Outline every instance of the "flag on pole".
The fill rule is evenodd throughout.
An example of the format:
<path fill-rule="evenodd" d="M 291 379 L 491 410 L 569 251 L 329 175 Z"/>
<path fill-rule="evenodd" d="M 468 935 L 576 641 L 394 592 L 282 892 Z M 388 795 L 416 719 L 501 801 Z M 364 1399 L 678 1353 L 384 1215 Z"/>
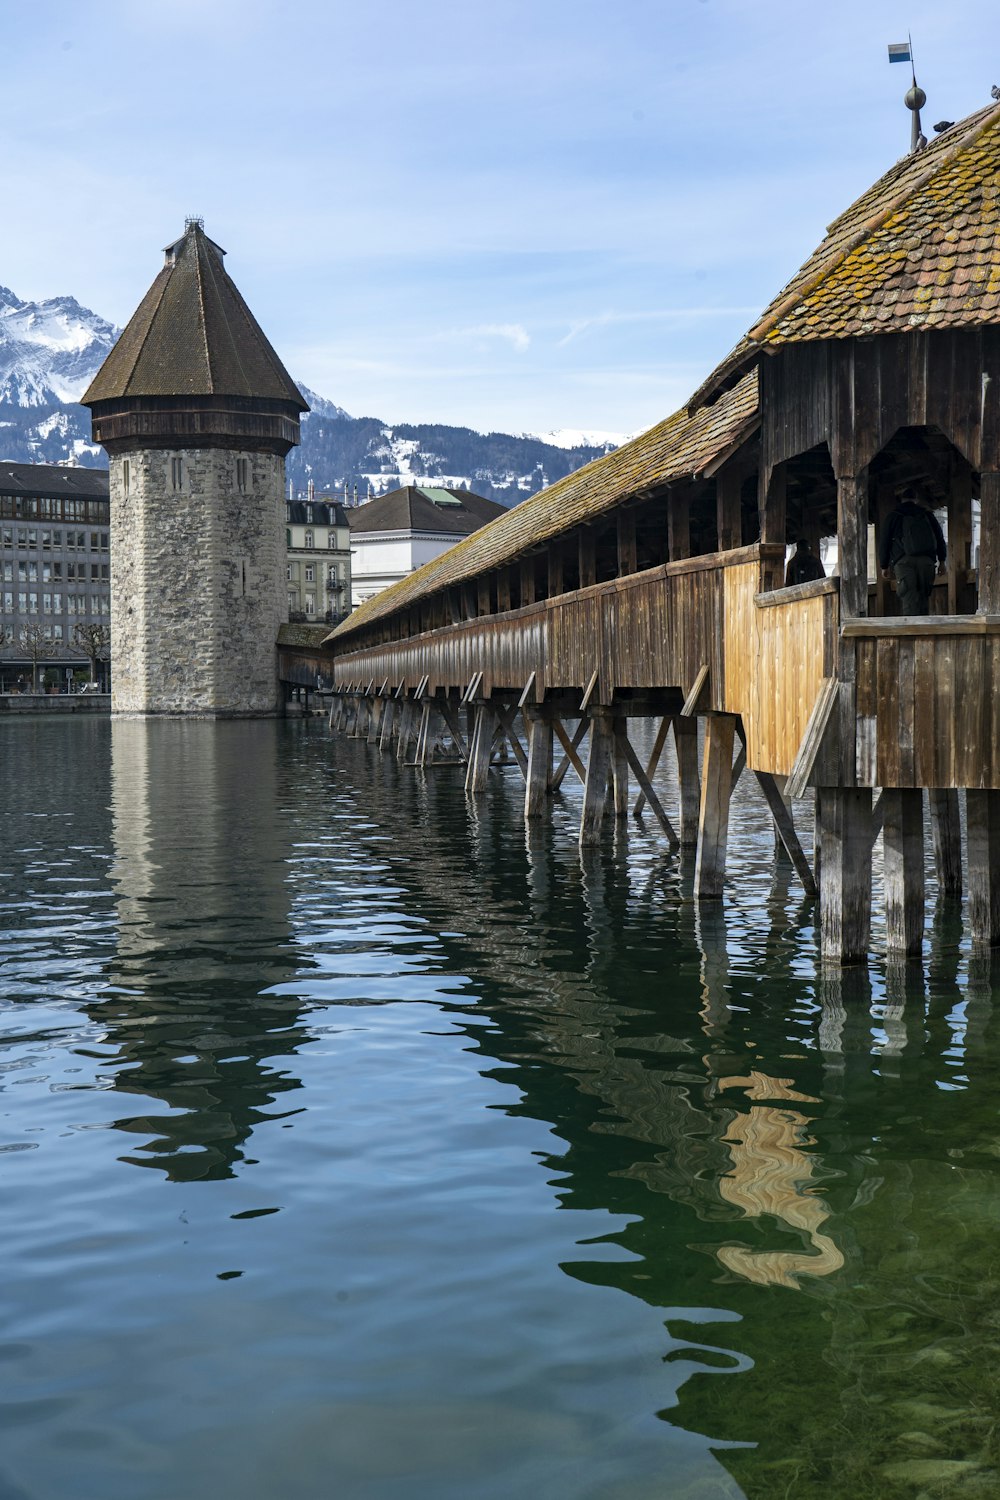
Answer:
<path fill-rule="evenodd" d="M 905 43 L 893 44 L 888 44 L 888 56 L 890 63 L 895 63 L 899 62 L 906 63 L 911 63 L 911 51 L 910 42 Z"/>

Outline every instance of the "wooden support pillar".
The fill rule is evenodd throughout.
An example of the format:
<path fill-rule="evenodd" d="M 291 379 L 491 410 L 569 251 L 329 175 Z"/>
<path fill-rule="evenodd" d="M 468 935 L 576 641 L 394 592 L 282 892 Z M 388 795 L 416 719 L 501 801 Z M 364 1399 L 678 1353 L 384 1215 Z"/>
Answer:
<path fill-rule="evenodd" d="M 379 741 L 380 752 L 384 753 L 390 748 L 393 734 L 393 727 L 395 723 L 398 706 L 395 697 L 388 697 L 384 702 L 383 707 Z"/>
<path fill-rule="evenodd" d="M 966 465 L 955 465 L 952 472 L 948 508 L 948 551 L 947 566 L 948 614 L 961 613 L 962 596 L 970 565 L 972 526 L 972 474 Z"/>
<path fill-rule="evenodd" d="M 879 484 L 876 493 L 876 547 L 880 546 L 890 515 L 896 504 L 896 496 L 894 486 L 887 484 Z M 878 568 L 876 576 L 875 601 L 875 612 L 878 617 L 887 617 L 896 613 L 895 597 L 890 579 L 883 578 L 881 568 Z"/>
<path fill-rule="evenodd" d="M 824 787 L 817 792 L 818 825 L 822 865 L 820 897 L 821 954 L 824 959 L 845 964 L 865 962 L 870 944 L 871 898 L 871 789 L 855 787 Z"/>
<path fill-rule="evenodd" d="M 472 738 L 465 785 L 467 792 L 476 794 L 486 791 L 496 731 L 496 712 L 489 703 L 479 703 L 475 709 L 475 723 Z"/>
<path fill-rule="evenodd" d="M 968 789 L 966 793 L 967 849 L 969 914 L 972 941 L 979 946 L 1000 947 L 1000 791 Z"/>
<path fill-rule="evenodd" d="M 369 717 L 367 737 L 367 744 L 372 745 L 378 742 L 381 721 L 385 700 L 379 696 L 370 700 Z"/>
<path fill-rule="evenodd" d="M 554 597 L 564 593 L 564 575 L 563 548 L 559 539 L 553 539 L 549 544 L 547 553 L 548 569 L 548 597 Z"/>
<path fill-rule="evenodd" d="M 695 894 L 698 899 L 716 899 L 722 897 L 725 873 L 736 720 L 734 715 L 712 715 L 707 718 L 701 791 L 698 846 L 695 874 Z"/>
<path fill-rule="evenodd" d="M 407 697 L 402 701 L 399 732 L 397 738 L 396 754 L 398 762 L 406 762 L 411 744 L 414 735 L 415 723 L 419 710 L 419 705 L 415 699 Z"/>
<path fill-rule="evenodd" d="M 673 720 L 674 739 L 679 783 L 679 834 L 682 847 L 697 848 L 700 811 L 701 793 L 698 757 L 698 720 L 694 717 L 676 716 Z"/>
<path fill-rule="evenodd" d="M 667 508 L 668 556 L 670 561 L 676 561 L 688 558 L 691 554 L 689 505 L 685 496 L 672 489 L 668 494 Z"/>
<path fill-rule="evenodd" d="M 961 834 L 959 794 L 957 789 L 929 789 L 928 799 L 936 876 L 940 895 L 950 897 L 960 896 L 962 892 Z"/>
<path fill-rule="evenodd" d="M 524 817 L 528 819 L 542 816 L 552 787 L 553 729 L 551 717 L 525 708 L 521 714 L 527 717 L 528 739 L 528 759 L 525 790 Z"/>
<path fill-rule="evenodd" d="M 983 614 L 1000 614 L 1000 473 L 984 472 L 981 477 L 980 502 L 980 539 L 978 581 L 978 613 Z"/>
<path fill-rule="evenodd" d="M 604 813 L 613 745 L 613 722 L 609 712 L 593 708 L 590 712 L 590 744 L 579 838 L 580 845 L 592 844 L 599 840 Z"/>
<path fill-rule="evenodd" d="M 731 465 L 720 471 L 716 478 L 716 493 L 718 550 L 724 551 L 740 548 L 742 541 L 741 474 Z"/>
<path fill-rule="evenodd" d="M 622 577 L 634 574 L 637 569 L 636 519 L 634 510 L 619 509 L 617 518 L 618 575 Z"/>
<path fill-rule="evenodd" d="M 786 470 L 784 465 L 773 467 L 768 474 L 762 470 L 759 479 L 759 507 L 760 539 L 762 544 L 776 545 L 785 548 L 787 535 Z M 784 587 L 784 555 L 781 559 L 767 560 L 761 580 L 761 588 L 766 591 Z"/>
<path fill-rule="evenodd" d="M 882 796 L 883 813 L 884 877 L 887 952 L 918 958 L 922 954 L 924 922 L 924 885 L 923 794 L 919 789 L 884 788 Z"/>
<path fill-rule="evenodd" d="M 580 587 L 584 588 L 596 584 L 596 541 L 593 529 L 588 526 L 583 526 L 580 532 L 579 539 L 579 571 Z"/>
<path fill-rule="evenodd" d="M 629 814 L 629 768 L 627 743 L 628 729 L 628 719 L 624 716 L 618 715 L 613 718 L 612 725 L 613 741 L 612 766 L 613 807 L 616 820 L 625 819 Z"/>
<path fill-rule="evenodd" d="M 867 532 L 868 516 L 868 489 L 867 470 L 860 476 L 839 477 L 837 482 L 838 529 L 841 618 L 867 616 L 868 582 Z"/>

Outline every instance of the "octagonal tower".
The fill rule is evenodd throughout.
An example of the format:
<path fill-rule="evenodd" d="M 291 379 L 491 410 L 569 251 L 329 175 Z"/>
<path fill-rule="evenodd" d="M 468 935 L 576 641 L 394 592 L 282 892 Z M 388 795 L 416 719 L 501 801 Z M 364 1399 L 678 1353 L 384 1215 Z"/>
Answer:
<path fill-rule="evenodd" d="M 162 269 L 82 399 L 91 409 L 94 441 L 106 448 L 110 458 L 113 712 L 127 715 L 268 716 L 279 711 L 275 637 L 286 612 L 284 495 L 286 454 L 299 440 L 299 415 L 309 409 L 223 266 L 224 251 L 206 236 L 200 220 L 188 220 L 182 237 L 167 248 Z"/>

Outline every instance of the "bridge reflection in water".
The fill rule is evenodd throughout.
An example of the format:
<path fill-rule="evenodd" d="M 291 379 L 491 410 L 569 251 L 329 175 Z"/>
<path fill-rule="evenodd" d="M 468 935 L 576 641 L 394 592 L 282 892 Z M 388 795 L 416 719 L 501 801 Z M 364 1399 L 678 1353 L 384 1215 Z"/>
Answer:
<path fill-rule="evenodd" d="M 106 995 L 87 1008 L 119 1055 L 112 1086 L 136 1101 L 115 1123 L 131 1139 L 125 1158 L 186 1182 L 238 1176 L 301 1097 L 301 1059 L 330 1007 L 310 979 L 338 942 L 329 920 L 353 887 L 325 882 L 323 866 L 341 835 L 286 809 L 289 742 L 311 806 L 363 806 L 352 855 L 356 899 L 380 903 L 384 920 L 418 919 L 430 937 L 421 947 L 421 971 L 462 978 L 452 1009 L 485 1075 L 519 1090 L 506 1112 L 551 1126 L 552 1149 L 538 1160 L 562 1208 L 613 1216 L 614 1226 L 561 1265 L 573 1281 L 628 1293 L 663 1317 L 659 1373 L 651 1375 L 651 1405 L 670 1426 L 704 1436 L 747 1496 L 908 1494 L 916 1482 L 962 1484 L 960 1494 L 990 1493 L 999 1344 L 995 1239 L 1000 1143 L 994 1095 L 999 1042 L 992 1003 L 998 976 L 989 955 L 969 956 L 953 908 L 939 907 L 927 966 L 817 973 L 810 951 L 812 910 L 797 899 L 788 867 L 773 867 L 765 811 L 737 849 L 735 897 L 718 909 L 691 900 L 692 870 L 643 835 L 579 853 L 566 836 L 571 804 L 543 824 L 522 824 L 514 768 L 468 802 L 449 772 L 418 773 L 383 760 L 373 776 L 364 745 L 325 741 L 308 725 L 276 729 L 220 726 L 119 723 L 112 726 L 112 810 L 118 934 Z M 307 832 L 313 844 L 300 868 L 294 846 Z M 775 873 L 761 888 L 755 857 Z"/>
<path fill-rule="evenodd" d="M 994 1241 L 1000 1143 L 995 1097 L 999 1034 L 992 1005 L 1000 970 L 989 952 L 968 953 L 953 902 L 938 905 L 926 974 L 913 964 L 816 974 L 809 948 L 809 909 L 796 904 L 787 867 L 755 903 L 712 912 L 690 899 L 691 870 L 664 859 L 652 841 L 577 855 L 561 826 L 520 825 L 516 772 L 486 800 L 469 799 L 467 821 L 454 817 L 455 788 L 382 762 L 372 784 L 374 817 L 428 830 L 417 858 L 387 857 L 408 903 L 439 929 L 449 964 L 470 977 L 490 1021 L 469 1028 L 485 1055 L 511 1066 L 523 1099 L 513 1112 L 549 1122 L 562 1146 L 545 1159 L 565 1208 L 604 1208 L 630 1221 L 601 1244 L 601 1256 L 564 1265 L 568 1275 L 637 1295 L 664 1312 L 663 1359 L 691 1376 L 663 1418 L 709 1435 L 749 1496 L 907 1494 L 920 1482 L 985 1495 L 995 1483 L 996 1357 L 1000 1350 Z M 721 1342 L 703 1335 L 736 1318 Z"/>

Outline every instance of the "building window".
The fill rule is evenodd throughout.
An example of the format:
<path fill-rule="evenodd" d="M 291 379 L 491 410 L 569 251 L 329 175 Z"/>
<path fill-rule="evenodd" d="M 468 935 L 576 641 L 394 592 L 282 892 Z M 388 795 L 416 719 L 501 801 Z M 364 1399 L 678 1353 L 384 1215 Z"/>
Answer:
<path fill-rule="evenodd" d="M 313 549 L 315 544 L 314 539 L 314 532 L 311 530 L 306 530 L 304 536 L 304 547 L 307 549 Z"/>
<path fill-rule="evenodd" d="M 305 614 L 308 616 L 315 616 L 315 595 L 312 593 L 306 593 L 305 598 Z"/>
<path fill-rule="evenodd" d="M 52 612 L 56 614 L 62 614 L 62 596 L 59 592 L 52 595 Z"/>
<path fill-rule="evenodd" d="M 339 576 L 337 564 L 331 564 L 328 568 L 328 583 L 335 584 L 339 582 Z"/>
<path fill-rule="evenodd" d="M 311 583 L 315 581 L 315 566 L 311 564 L 307 564 L 305 567 L 305 580 L 307 583 Z"/>
<path fill-rule="evenodd" d="M 241 492 L 245 492 L 248 487 L 248 462 L 246 458 L 241 457 L 236 460 L 236 471 L 237 487 Z"/>
<path fill-rule="evenodd" d="M 42 599 L 43 601 L 43 614 L 52 614 L 52 596 L 48 593 L 43 593 Z"/>
<path fill-rule="evenodd" d="M 289 613 L 294 613 L 297 609 L 297 597 L 295 593 L 289 592 L 287 596 Z"/>
<path fill-rule="evenodd" d="M 13 614 L 13 592 L 9 591 L 5 591 L 3 595 L 3 609 L 5 614 Z"/>
<path fill-rule="evenodd" d="M 36 592 L 29 592 L 28 597 L 28 614 L 38 614 L 38 596 Z"/>
<path fill-rule="evenodd" d="M 122 472 L 123 486 L 123 491 L 124 495 L 128 496 L 130 492 L 130 461 L 126 458 L 123 462 Z"/>
<path fill-rule="evenodd" d="M 52 626 L 52 639 L 61 641 L 63 638 L 63 627 L 60 623 Z"/>
<path fill-rule="evenodd" d="M 182 489 L 183 477 L 183 460 L 179 457 L 171 457 L 171 480 L 172 488 L 176 491 Z"/>
<path fill-rule="evenodd" d="M 331 529 L 328 534 L 327 545 L 329 549 L 335 549 L 337 544 L 335 531 Z"/>

